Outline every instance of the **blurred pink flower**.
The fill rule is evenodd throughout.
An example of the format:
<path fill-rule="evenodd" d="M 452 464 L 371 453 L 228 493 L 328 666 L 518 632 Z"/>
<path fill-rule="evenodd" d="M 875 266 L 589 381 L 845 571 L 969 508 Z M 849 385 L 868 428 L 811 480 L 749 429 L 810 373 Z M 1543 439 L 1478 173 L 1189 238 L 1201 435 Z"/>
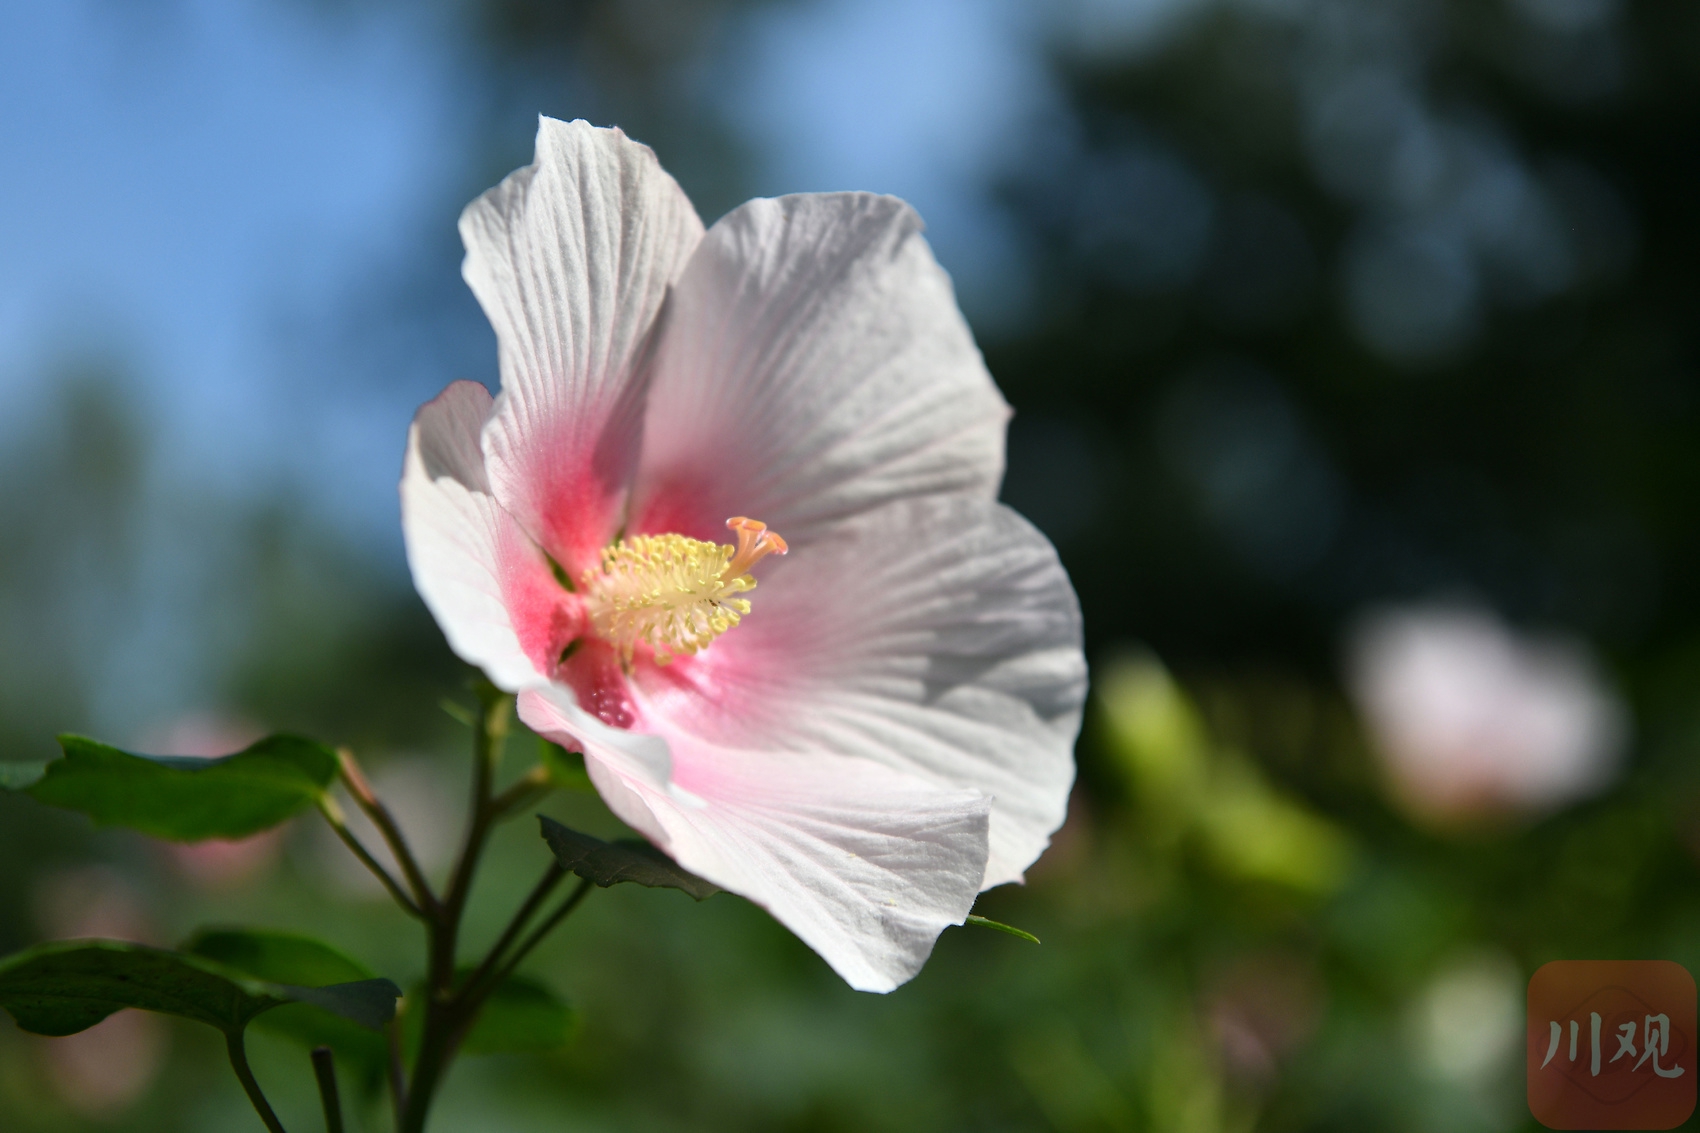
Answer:
<path fill-rule="evenodd" d="M 284 828 L 280 827 L 240 840 L 211 839 L 195 843 L 158 843 L 172 865 L 198 887 L 213 890 L 229 890 L 269 870 L 280 858 Z M 236 752 L 261 738 L 265 731 L 251 722 L 216 713 L 190 713 L 176 719 L 158 735 L 143 739 L 141 749 L 164 755 L 199 758 L 215 758 Z"/>
<path fill-rule="evenodd" d="M 125 1009 L 74 1035 L 39 1041 L 38 1049 L 43 1071 L 62 1102 L 74 1113 L 92 1119 L 109 1119 L 127 1110 L 142 1098 L 161 1072 L 169 1046 L 169 1033 L 161 1017 L 134 1010 Z"/>
<path fill-rule="evenodd" d="M 164 943 L 147 912 L 144 899 L 133 884 L 112 869 L 101 865 L 51 870 L 39 876 L 32 897 L 33 918 L 45 939 L 109 938 L 156 945 Z"/>
<path fill-rule="evenodd" d="M 37 1053 L 44 1075 L 68 1110 L 87 1118 L 108 1119 L 128 1109 L 145 1094 L 162 1069 L 169 1042 L 169 1031 L 162 1017 L 139 1011 L 120 1011 L 90 1028 L 71 1036 L 36 1040 Z M 35 921 L 46 939 L 112 938 L 159 945 L 164 943 L 146 913 L 141 893 L 115 871 L 97 866 L 50 871 L 39 877 L 33 903 Z"/>
<path fill-rule="evenodd" d="M 423 408 L 414 422 L 402 486 L 404 525 L 415 583 L 455 650 L 519 697 L 519 715 L 534 729 L 578 748 L 609 807 L 691 870 L 766 907 L 859 989 L 888 990 L 916 974 L 944 925 L 962 922 L 980 888 L 1020 879 L 1063 819 L 1086 680 L 1077 601 L 1048 540 L 997 500 L 1007 413 L 911 209 L 899 200 L 858 192 L 750 200 L 705 232 L 690 203 L 649 150 L 616 131 L 542 119 L 534 161 L 474 202 L 462 216 L 466 279 L 497 329 L 502 396 L 461 381 Z"/>
<path fill-rule="evenodd" d="M 1582 644 L 1562 638 L 1522 638 L 1486 612 L 1434 605 L 1385 611 L 1366 617 L 1355 630 L 1349 652 L 1349 683 L 1401 803 L 1420 816 L 1448 820 L 1503 813 L 1545 811 L 1597 791 L 1612 778 L 1628 725 L 1623 708 L 1601 678 Z"/>

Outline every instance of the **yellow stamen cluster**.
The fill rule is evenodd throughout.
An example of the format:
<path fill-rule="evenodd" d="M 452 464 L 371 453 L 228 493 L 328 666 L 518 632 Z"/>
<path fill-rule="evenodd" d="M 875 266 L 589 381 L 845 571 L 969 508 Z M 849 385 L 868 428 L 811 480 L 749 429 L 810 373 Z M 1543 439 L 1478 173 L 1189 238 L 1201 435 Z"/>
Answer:
<path fill-rule="evenodd" d="M 651 646 L 657 664 L 669 664 L 677 654 L 695 654 L 750 613 L 750 601 L 737 596 L 757 586 L 748 569 L 769 553 L 786 553 L 785 541 L 758 522 L 738 517 L 727 523 L 739 536 L 739 546 L 717 545 L 675 534 L 633 536 L 618 541 L 603 550 L 601 570 L 587 572 L 583 580 L 586 608 L 596 635 L 616 646 L 628 664 L 638 642 Z"/>

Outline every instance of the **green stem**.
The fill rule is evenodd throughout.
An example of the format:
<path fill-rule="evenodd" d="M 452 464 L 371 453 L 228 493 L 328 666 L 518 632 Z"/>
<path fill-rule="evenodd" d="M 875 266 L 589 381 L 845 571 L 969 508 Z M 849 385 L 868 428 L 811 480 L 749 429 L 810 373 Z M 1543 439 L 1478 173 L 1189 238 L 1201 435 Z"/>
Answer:
<path fill-rule="evenodd" d="M 451 1036 L 453 1044 L 457 1046 L 477 1021 L 478 1015 L 489 996 L 509 978 L 529 953 L 580 904 L 591 888 L 591 882 L 583 880 L 571 895 L 541 924 L 527 938 L 499 968 L 494 967 L 499 955 L 493 951 L 479 971 L 495 968 L 494 974 L 468 980 L 462 987 L 458 1003 L 459 1008 L 454 1031 Z"/>
<path fill-rule="evenodd" d="M 310 1053 L 324 1111 L 327 1133 L 344 1133 L 344 1125 L 335 1068 L 333 1051 L 327 1046 L 319 1046 Z"/>
<path fill-rule="evenodd" d="M 507 818 L 515 811 L 551 793 L 554 789 L 547 768 L 540 766 L 533 769 L 491 801 L 491 809 L 496 820 Z"/>
<path fill-rule="evenodd" d="M 474 760 L 471 815 L 461 853 L 445 895 L 434 909 L 429 940 L 429 960 L 423 1037 L 399 1124 L 399 1133 L 423 1133 L 428 1111 L 465 1028 L 462 1020 L 463 1004 L 455 986 L 455 962 L 460 926 L 476 870 L 496 814 L 492 805 L 492 786 L 508 728 L 512 697 L 486 684 L 479 688 L 480 712 L 474 735 Z"/>
<path fill-rule="evenodd" d="M 342 747 L 337 753 L 339 760 L 339 777 L 351 796 L 384 838 L 412 891 L 413 899 L 418 908 L 431 912 L 438 911 L 439 903 L 398 824 L 386 806 L 377 797 L 351 750 Z"/>
<path fill-rule="evenodd" d="M 507 951 L 534 914 L 567 874 L 558 863 L 552 863 L 480 965 L 460 986 L 464 996 L 476 996 L 481 985 L 500 964 Z"/>
<path fill-rule="evenodd" d="M 269 1104 L 252 1072 L 247 1059 L 242 1030 L 227 1031 L 227 1050 L 232 1067 L 245 1092 L 269 1133 L 287 1133 Z"/>
<path fill-rule="evenodd" d="M 569 915 L 573 912 L 592 888 L 592 883 L 585 878 L 569 897 L 541 924 L 526 939 L 507 962 L 503 964 L 489 984 L 489 989 L 494 989 L 507 979 L 530 952 L 534 949 Z"/>
<path fill-rule="evenodd" d="M 426 919 L 426 915 L 401 887 L 392 875 L 366 848 L 348 827 L 343 813 L 335 800 L 323 794 L 319 800 L 319 810 L 338 837 L 363 865 L 380 881 L 391 896 L 409 915 L 421 920 Z"/>

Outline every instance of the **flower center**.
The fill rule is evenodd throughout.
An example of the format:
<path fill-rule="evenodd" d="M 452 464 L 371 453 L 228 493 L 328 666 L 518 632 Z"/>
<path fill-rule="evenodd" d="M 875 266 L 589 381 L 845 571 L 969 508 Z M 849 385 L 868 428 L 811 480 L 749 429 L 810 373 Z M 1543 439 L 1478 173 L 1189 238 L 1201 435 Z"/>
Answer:
<path fill-rule="evenodd" d="M 769 554 L 786 554 L 786 542 L 760 522 L 737 516 L 726 523 L 738 538 L 738 546 L 714 544 L 675 534 L 634 536 L 622 539 L 603 549 L 601 569 L 588 571 L 582 580 L 586 611 L 597 636 L 617 647 L 628 665 L 638 642 L 652 647 L 656 664 L 669 664 L 677 654 L 695 654 L 750 613 L 751 603 L 739 596 L 757 586 L 749 568 Z"/>

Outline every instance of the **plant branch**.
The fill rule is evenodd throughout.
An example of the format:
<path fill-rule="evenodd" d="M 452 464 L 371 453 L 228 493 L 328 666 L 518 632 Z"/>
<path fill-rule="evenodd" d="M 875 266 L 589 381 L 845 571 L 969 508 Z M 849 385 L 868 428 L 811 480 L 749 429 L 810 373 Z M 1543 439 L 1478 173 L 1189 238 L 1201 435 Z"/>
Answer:
<path fill-rule="evenodd" d="M 439 903 L 392 814 L 375 794 L 350 749 L 340 748 L 337 753 L 339 758 L 339 777 L 356 803 L 373 823 L 388 844 L 410 887 L 417 907 L 431 913 L 439 912 Z"/>
<path fill-rule="evenodd" d="M 270 1133 L 287 1133 L 264 1095 L 249 1065 L 245 1050 L 243 1034 L 240 1030 L 226 1032 L 228 1056 L 234 1071 L 255 1110 Z"/>
<path fill-rule="evenodd" d="M 511 975 L 530 952 L 536 948 L 565 918 L 573 912 L 592 888 L 592 882 L 585 878 L 568 898 L 543 922 L 536 928 L 514 952 L 509 960 L 502 965 L 490 984 L 491 988 L 497 987 Z"/>
<path fill-rule="evenodd" d="M 482 1001 L 480 986 L 497 968 L 508 950 L 537 910 L 565 877 L 567 872 L 557 863 L 552 863 L 477 969 L 461 985 L 461 994 L 467 1001 Z"/>
<path fill-rule="evenodd" d="M 495 774 L 507 733 L 512 698 L 492 687 L 480 690 L 481 710 L 475 741 L 471 813 L 461 853 L 442 902 L 439 930 L 447 946 L 433 957 L 432 986 L 440 988 L 453 984 L 454 949 L 461 920 L 480 858 L 496 816 L 492 791 Z"/>
<path fill-rule="evenodd" d="M 510 816 L 513 812 L 550 793 L 554 788 L 547 768 L 540 765 L 534 768 L 511 786 L 491 800 L 490 806 L 494 820 L 500 820 Z"/>
<path fill-rule="evenodd" d="M 327 1133 L 344 1133 L 344 1124 L 332 1050 L 327 1046 L 318 1046 L 310 1053 L 324 1111 Z"/>
<path fill-rule="evenodd" d="M 513 973 L 529 953 L 574 910 L 587 894 L 593 883 L 583 879 L 576 890 L 540 925 L 526 939 L 498 969 L 494 966 L 499 952 L 494 949 L 475 975 L 463 984 L 457 998 L 457 1009 L 451 1039 L 456 1047 L 474 1025 L 485 1002 Z M 527 905 L 540 904 L 544 893 L 541 886 L 533 895 L 538 900 Z M 522 922 L 518 917 L 510 928 L 517 930 Z M 528 920 L 530 910 L 522 910 Z M 563 872 L 552 879 L 558 882 Z M 494 967 L 494 974 L 484 974 Z"/>
<path fill-rule="evenodd" d="M 422 920 L 427 916 L 384 866 L 372 855 L 347 826 L 345 816 L 336 801 L 328 795 L 322 795 L 318 802 L 319 810 L 338 837 L 354 855 L 383 885 L 390 895 L 409 915 Z"/>
<path fill-rule="evenodd" d="M 432 909 L 424 1030 L 399 1126 L 400 1133 L 423 1133 L 426 1114 L 464 1030 L 463 1003 L 456 986 L 455 964 L 460 926 L 480 858 L 497 815 L 493 807 L 492 787 L 508 729 L 512 697 L 484 681 L 478 689 L 480 709 L 475 730 L 471 810 L 463 846 L 444 896 Z"/>

